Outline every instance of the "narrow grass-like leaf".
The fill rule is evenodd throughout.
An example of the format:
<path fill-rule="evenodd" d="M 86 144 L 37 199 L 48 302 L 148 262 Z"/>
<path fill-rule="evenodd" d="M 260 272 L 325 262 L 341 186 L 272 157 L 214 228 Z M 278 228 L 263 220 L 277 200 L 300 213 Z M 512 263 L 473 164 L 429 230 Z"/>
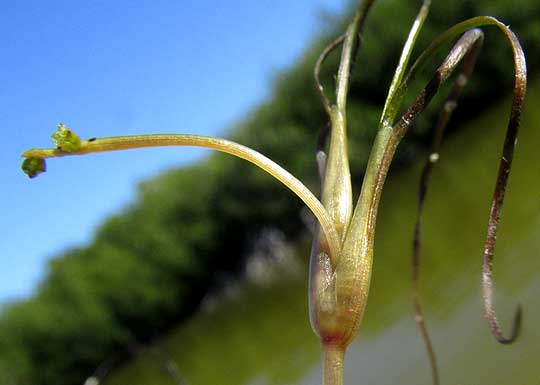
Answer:
<path fill-rule="evenodd" d="M 333 41 L 327 46 L 325 48 L 318 58 L 315 65 L 313 74 L 317 93 L 318 93 L 324 108 L 327 113 L 329 118 L 331 118 L 331 104 L 328 98 L 324 92 L 324 88 L 320 80 L 320 73 L 322 66 L 329 55 L 333 51 L 345 40 L 346 35 L 344 34 Z"/>
<path fill-rule="evenodd" d="M 495 18 L 487 16 L 481 16 L 464 21 L 451 28 L 438 37 L 424 52 L 414 64 L 402 84 L 401 92 L 405 91 L 410 81 L 414 78 L 416 73 L 437 50 L 457 36 L 468 29 L 487 25 L 494 25 L 502 31 L 512 47 L 515 72 L 512 105 L 495 188 L 488 223 L 488 229 L 484 247 L 482 280 L 485 315 L 493 335 L 500 343 L 507 344 L 513 342 L 518 336 L 521 317 L 521 307 L 518 306 L 514 319 L 511 333 L 509 337 L 504 336 L 501 329 L 494 309 L 493 300 L 494 293 L 492 273 L 493 269 L 493 260 L 498 224 L 499 222 L 514 151 L 520 124 L 521 114 L 526 92 L 526 77 L 527 71 L 524 53 L 517 37 L 509 28 Z M 444 65 L 437 70 L 436 75 L 394 127 L 397 135 L 403 135 L 407 129 L 435 94 L 442 83 L 450 74 L 453 69 L 452 66 Z"/>
<path fill-rule="evenodd" d="M 384 125 L 391 126 L 402 101 L 403 95 L 397 92 L 399 87 L 400 86 L 417 39 L 420 31 L 429 12 L 431 0 L 424 0 L 424 1 L 416 17 L 403 48 L 400 58 L 391 83 L 381 117 L 380 124 L 382 126 Z"/>
<path fill-rule="evenodd" d="M 415 318 L 419 331 L 425 344 L 429 359 L 432 373 L 432 380 L 434 385 L 439 385 L 439 376 L 436 355 L 426 324 L 419 296 L 419 270 L 421 250 L 421 243 L 422 217 L 425 201 L 432 172 L 434 166 L 439 159 L 439 155 L 445 130 L 453 112 L 457 106 L 459 99 L 466 84 L 474 68 L 478 54 L 483 42 L 483 33 L 478 30 L 474 30 L 475 38 L 474 40 L 465 39 L 465 45 L 460 41 L 453 47 L 452 51 L 463 49 L 467 51 L 462 68 L 454 83 L 453 87 L 443 106 L 435 129 L 433 135 L 431 149 L 423 169 L 420 180 L 418 194 L 417 220 L 415 226 L 413 245 L 413 251 L 411 263 L 412 267 L 412 287 L 413 291 L 412 295 Z M 471 45 L 466 43 L 472 41 Z"/>

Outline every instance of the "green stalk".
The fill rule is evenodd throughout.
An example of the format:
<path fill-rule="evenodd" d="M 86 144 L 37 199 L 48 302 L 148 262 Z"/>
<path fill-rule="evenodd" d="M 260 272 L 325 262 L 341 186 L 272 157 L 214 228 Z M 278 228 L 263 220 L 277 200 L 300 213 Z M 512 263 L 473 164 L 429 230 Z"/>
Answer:
<path fill-rule="evenodd" d="M 344 354 L 345 350 L 343 347 L 332 344 L 324 345 L 324 357 L 323 380 L 323 385 L 343 385 Z"/>
<path fill-rule="evenodd" d="M 310 209 L 321 224 L 321 228 L 326 237 L 331 254 L 337 255 L 341 247 L 336 230 L 331 219 L 322 204 L 304 184 L 283 168 L 265 156 L 256 151 L 244 146 L 228 140 L 218 138 L 185 134 L 155 134 L 151 135 L 141 135 L 98 138 L 81 141 L 78 148 L 70 152 L 58 149 L 32 149 L 22 153 L 23 157 L 31 160 L 74 155 L 82 155 L 92 153 L 123 150 L 139 148 L 163 146 L 194 146 L 208 148 L 227 153 L 249 161 L 265 171 L 281 182 L 298 196 Z"/>

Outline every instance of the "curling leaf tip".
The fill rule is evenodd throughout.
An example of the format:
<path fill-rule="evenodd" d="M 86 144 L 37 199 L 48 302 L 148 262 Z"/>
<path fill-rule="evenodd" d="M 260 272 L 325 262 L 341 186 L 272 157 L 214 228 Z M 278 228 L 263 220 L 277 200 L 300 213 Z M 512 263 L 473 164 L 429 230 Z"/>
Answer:
<path fill-rule="evenodd" d="M 24 159 L 21 167 L 24 173 L 30 178 L 34 178 L 39 174 L 46 171 L 46 164 L 44 159 L 40 158 L 28 158 Z"/>
<path fill-rule="evenodd" d="M 81 141 L 78 135 L 76 134 L 65 125 L 61 123 L 57 125 L 57 129 L 51 136 L 55 143 L 58 150 L 69 152 L 75 152 L 79 150 L 81 146 Z"/>

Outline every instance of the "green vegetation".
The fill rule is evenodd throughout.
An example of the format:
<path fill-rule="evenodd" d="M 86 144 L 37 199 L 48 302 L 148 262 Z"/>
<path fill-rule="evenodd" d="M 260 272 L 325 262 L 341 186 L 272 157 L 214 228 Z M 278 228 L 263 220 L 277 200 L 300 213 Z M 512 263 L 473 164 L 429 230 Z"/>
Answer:
<path fill-rule="evenodd" d="M 69 251 L 51 262 L 49 274 L 34 298 L 14 304 L 6 309 L 0 322 L 0 383 L 59 385 L 80 383 L 104 358 L 137 340 L 146 342 L 190 314 L 207 292 L 218 284 L 220 275 L 238 271 L 251 241 L 265 227 L 281 228 L 292 239 L 300 235 L 304 228 L 299 214 L 301 203 L 290 199 L 290 194 L 251 167 L 232 159 L 213 156 L 206 161 L 193 167 L 171 171 L 141 185 L 139 201 L 126 211 L 108 220 L 98 231 L 92 244 L 87 248 Z M 232 132 L 233 139 L 265 153 L 280 164 L 286 164 L 292 172 L 312 187 L 317 185 L 311 148 L 315 148 L 315 133 L 326 119 L 311 87 L 311 71 L 316 53 L 326 41 L 325 37 L 313 45 L 300 64 L 278 79 L 271 99 Z M 365 28 L 366 39 L 358 66 L 362 70 L 352 84 L 348 105 L 352 177 L 355 182 L 360 181 L 374 136 L 385 91 L 379 84 L 388 84 L 404 37 L 417 6 L 413 3 L 386 2 L 373 10 L 373 17 Z M 461 120 L 486 107 L 493 99 L 485 97 L 496 87 L 510 87 L 508 52 L 490 49 L 488 40 L 488 59 L 482 62 L 474 77 L 472 107 L 461 114 Z M 500 4 L 506 14 L 498 14 L 518 32 L 528 52 L 529 66 L 537 67 L 540 55 L 532 42 L 539 28 L 533 2 L 521 6 L 518 14 L 515 6 Z M 425 27 L 424 36 L 432 36 L 453 22 L 475 14 L 490 13 L 493 2 L 482 1 L 462 8 L 440 4 L 450 9 L 434 9 Z M 424 120 L 401 147 L 397 155 L 398 161 L 407 163 L 424 143 L 428 125 Z M 323 84 L 332 84 L 332 56 L 322 72 Z M 395 29 L 387 27 L 387 20 L 394 12 L 401 17 L 392 19 Z M 33 165 L 28 167 L 31 173 L 40 170 Z"/>

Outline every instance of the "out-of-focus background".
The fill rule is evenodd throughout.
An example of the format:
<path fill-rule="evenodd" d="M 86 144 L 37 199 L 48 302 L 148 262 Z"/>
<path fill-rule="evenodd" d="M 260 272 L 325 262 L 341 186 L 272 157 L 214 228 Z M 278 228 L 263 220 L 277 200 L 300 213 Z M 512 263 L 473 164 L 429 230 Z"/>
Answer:
<path fill-rule="evenodd" d="M 0 18 L 2 68 L 0 96 L 4 146 L 2 154 L 0 281 L 0 383 L 13 385 L 132 384 L 320 384 L 319 345 L 309 326 L 307 311 L 307 271 L 311 218 L 297 198 L 264 173 L 230 156 L 189 149 L 155 149 L 49 160 L 47 173 L 29 182 L 19 169 L 19 154 L 27 148 L 51 146 L 48 136 L 61 121 L 83 137 L 163 132 L 187 132 L 228 137 L 268 155 L 318 192 L 314 154 L 317 132 L 327 123 L 312 83 L 312 66 L 323 47 L 340 33 L 357 3 L 337 0 L 297 1 L 192 1 L 137 4 L 125 1 L 111 3 L 22 2 L 5 5 Z M 518 34 L 528 57 L 530 87 L 501 225 L 495 264 L 496 304 L 503 325 L 507 331 L 517 302 L 525 306 L 523 334 L 515 345 L 502 346 L 493 341 L 483 317 L 480 290 L 481 255 L 489 206 L 503 140 L 513 78 L 511 50 L 500 31 L 486 27 L 486 42 L 476 70 L 454 119 L 428 197 L 425 216 L 425 243 L 421 268 L 421 295 L 440 364 L 444 384 L 539 384 L 540 324 L 540 192 L 539 131 L 540 7 L 535 0 L 435 2 L 417 45 L 416 56 L 437 34 L 464 18 L 485 14 L 499 17 Z M 447 86 L 400 146 L 384 192 L 378 224 L 372 289 L 364 323 L 346 359 L 346 383 L 430 384 L 427 356 L 415 327 L 410 304 L 410 256 L 418 180 L 430 139 L 429 134 Z M 420 2 L 383 0 L 376 3 L 368 20 L 350 94 L 349 111 L 350 160 L 354 186 L 357 194 L 386 93 L 399 53 Z M 336 53 L 323 68 L 323 80 L 330 92 L 338 59 Z M 442 58 L 443 53 L 412 89 L 409 102 Z"/>

